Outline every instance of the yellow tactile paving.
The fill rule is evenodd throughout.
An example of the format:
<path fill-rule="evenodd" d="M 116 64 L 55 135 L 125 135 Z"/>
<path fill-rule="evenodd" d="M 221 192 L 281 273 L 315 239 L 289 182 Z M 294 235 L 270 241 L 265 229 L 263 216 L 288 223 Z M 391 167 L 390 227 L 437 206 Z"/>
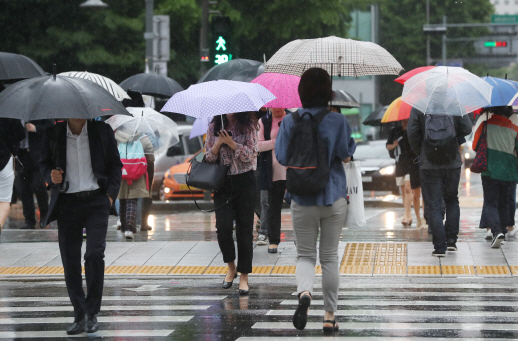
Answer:
<path fill-rule="evenodd" d="M 1 273 L 7 269 L 7 267 L 6 267 L 0 267 L 0 274 L 3 274 Z"/>
<path fill-rule="evenodd" d="M 253 266 L 251 275 L 269 275 L 272 271 L 273 270 L 273 266 Z"/>
<path fill-rule="evenodd" d="M 315 273 L 318 274 L 322 274 L 322 269 L 320 265 L 318 266 L 316 266 L 315 269 Z"/>
<path fill-rule="evenodd" d="M 511 273 L 514 275 L 518 275 L 518 266 L 510 266 Z"/>
<path fill-rule="evenodd" d="M 373 265 L 347 265 L 340 268 L 340 274 L 357 275 L 371 275 L 373 270 Z"/>
<path fill-rule="evenodd" d="M 207 267 L 205 266 L 175 266 L 171 272 L 169 274 L 193 275 L 200 275 L 204 272 Z"/>
<path fill-rule="evenodd" d="M 375 260 L 375 265 L 406 265 L 407 253 L 407 247 L 406 243 L 377 243 L 376 253 Z"/>
<path fill-rule="evenodd" d="M 0 274 L 5 275 L 28 275 L 32 274 L 40 268 L 41 267 L 8 267 Z"/>
<path fill-rule="evenodd" d="M 43 267 L 39 268 L 36 272 L 32 273 L 35 275 L 55 275 L 64 274 L 64 270 L 62 266 L 51 266 L 47 267 Z"/>
<path fill-rule="evenodd" d="M 407 270 L 408 275 L 441 275 L 441 270 L 440 266 L 409 266 L 408 265 Z"/>
<path fill-rule="evenodd" d="M 406 265 L 374 265 L 374 272 L 373 272 L 376 276 L 377 274 L 381 275 L 406 275 L 407 273 L 407 269 Z"/>
<path fill-rule="evenodd" d="M 155 275 L 153 274 L 160 275 L 166 275 L 170 273 L 170 271 L 175 267 L 173 266 L 141 266 L 136 273 L 137 274 L 146 274 Z"/>
<path fill-rule="evenodd" d="M 209 265 L 203 274 L 206 275 L 217 275 L 226 274 L 228 270 L 228 267 L 226 266 L 210 266 Z"/>
<path fill-rule="evenodd" d="M 476 274 L 474 266 L 460 265 L 443 265 L 442 264 L 441 269 L 443 275 L 476 275 Z"/>
<path fill-rule="evenodd" d="M 508 266 L 476 266 L 476 269 L 477 275 L 506 275 L 511 275 L 511 273 Z"/>
<path fill-rule="evenodd" d="M 369 265 L 374 263 L 374 258 L 377 246 L 376 243 L 347 243 L 343 258 L 342 260 L 341 267 L 351 265 Z"/>
<path fill-rule="evenodd" d="M 272 270 L 271 274 L 274 275 L 294 275 L 296 270 L 296 266 L 275 266 Z"/>
<path fill-rule="evenodd" d="M 105 274 L 133 274 L 141 267 L 139 266 L 108 266 L 105 270 Z"/>

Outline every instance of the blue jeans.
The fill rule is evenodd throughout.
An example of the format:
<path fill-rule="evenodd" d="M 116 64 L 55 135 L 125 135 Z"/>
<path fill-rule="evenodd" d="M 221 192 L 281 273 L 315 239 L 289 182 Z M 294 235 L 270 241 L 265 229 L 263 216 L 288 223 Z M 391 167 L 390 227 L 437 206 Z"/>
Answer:
<path fill-rule="evenodd" d="M 517 206 L 516 197 L 517 184 L 512 182 L 511 186 L 512 186 L 509 200 L 508 204 L 509 208 L 509 219 L 507 225 L 508 226 L 515 226 L 515 222 L 516 204 Z M 479 228 L 484 229 L 491 227 L 488 225 L 487 218 L 486 205 L 484 200 L 484 203 L 481 218 L 479 226 Z"/>
<path fill-rule="evenodd" d="M 487 228 L 490 228 L 494 236 L 500 233 L 507 233 L 507 226 L 510 226 L 510 201 L 512 204 L 512 191 L 516 192 L 516 183 L 492 179 L 487 176 L 482 176 L 482 181 L 484 196 L 484 206 L 483 213 Z M 513 216 L 516 208 L 514 205 Z"/>
<path fill-rule="evenodd" d="M 446 251 L 447 247 L 446 240 L 452 240 L 456 243 L 459 230 L 460 210 L 458 196 L 458 191 L 461 168 L 455 169 L 421 169 L 420 172 L 421 185 L 423 197 L 427 207 L 428 224 L 432 231 L 433 239 L 435 250 L 441 252 Z M 446 223 L 443 225 L 442 205 L 443 199 L 446 207 Z"/>

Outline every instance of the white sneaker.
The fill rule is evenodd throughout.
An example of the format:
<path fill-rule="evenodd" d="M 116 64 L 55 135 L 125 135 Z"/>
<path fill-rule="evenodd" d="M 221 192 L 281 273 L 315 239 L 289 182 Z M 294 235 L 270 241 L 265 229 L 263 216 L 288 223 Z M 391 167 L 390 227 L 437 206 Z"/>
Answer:
<path fill-rule="evenodd" d="M 121 221 L 119 218 L 117 221 L 116 228 L 117 226 L 117 230 L 120 230 L 121 228 Z"/>
<path fill-rule="evenodd" d="M 126 239 L 134 239 L 134 235 L 132 231 L 128 230 L 124 232 L 124 235 Z"/>
<path fill-rule="evenodd" d="M 517 227 L 515 225 L 513 230 L 508 230 L 508 237 L 514 237 L 518 231 Z"/>
<path fill-rule="evenodd" d="M 262 234 L 259 234 L 257 239 L 257 243 L 255 244 L 260 245 L 266 245 L 268 244 L 268 240 L 266 236 Z"/>
<path fill-rule="evenodd" d="M 492 240 L 493 238 L 493 236 L 491 230 L 489 230 L 491 229 L 487 230 L 485 239 L 488 240 Z"/>

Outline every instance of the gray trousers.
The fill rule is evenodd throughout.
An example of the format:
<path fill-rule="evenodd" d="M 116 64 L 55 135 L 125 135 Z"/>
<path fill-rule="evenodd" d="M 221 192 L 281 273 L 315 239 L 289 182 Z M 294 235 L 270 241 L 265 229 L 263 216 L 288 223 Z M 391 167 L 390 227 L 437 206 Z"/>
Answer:
<path fill-rule="evenodd" d="M 261 208 L 260 219 L 260 228 L 258 232 L 260 234 L 262 234 L 266 236 L 268 235 L 268 220 L 267 220 L 269 205 L 268 194 L 268 190 L 260 190 L 260 204 Z"/>
<path fill-rule="evenodd" d="M 347 213 L 347 202 L 345 198 L 341 198 L 330 206 L 302 206 L 292 201 L 291 208 L 293 227 L 296 239 L 297 255 L 297 266 L 296 270 L 297 292 L 309 291 L 312 294 L 314 285 L 315 273 L 315 266 L 317 258 L 317 241 L 320 226 L 320 233 L 319 256 L 322 269 L 322 286 L 325 311 L 331 312 L 335 312 L 337 308 L 339 281 L 338 246 L 342 229 L 344 225 Z"/>

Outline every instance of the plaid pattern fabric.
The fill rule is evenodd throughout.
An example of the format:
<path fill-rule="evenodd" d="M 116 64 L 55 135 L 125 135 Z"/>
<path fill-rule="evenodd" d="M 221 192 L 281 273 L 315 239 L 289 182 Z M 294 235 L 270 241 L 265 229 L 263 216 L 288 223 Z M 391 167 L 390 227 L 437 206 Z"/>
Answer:
<path fill-rule="evenodd" d="M 391 74 L 398 75 L 403 69 L 399 62 L 388 52 L 383 47 L 371 42 L 364 42 L 341 38 L 334 36 L 324 38 L 295 40 L 285 45 L 274 54 L 266 64 L 264 72 L 289 74 L 300 76 L 308 69 L 314 67 L 324 68 L 331 76 L 350 76 L 355 77 L 367 75 L 378 75 Z"/>
<path fill-rule="evenodd" d="M 122 232 L 130 230 L 136 234 L 136 225 L 137 207 L 138 199 L 120 199 L 120 212 L 119 214 L 121 222 L 121 230 Z"/>

